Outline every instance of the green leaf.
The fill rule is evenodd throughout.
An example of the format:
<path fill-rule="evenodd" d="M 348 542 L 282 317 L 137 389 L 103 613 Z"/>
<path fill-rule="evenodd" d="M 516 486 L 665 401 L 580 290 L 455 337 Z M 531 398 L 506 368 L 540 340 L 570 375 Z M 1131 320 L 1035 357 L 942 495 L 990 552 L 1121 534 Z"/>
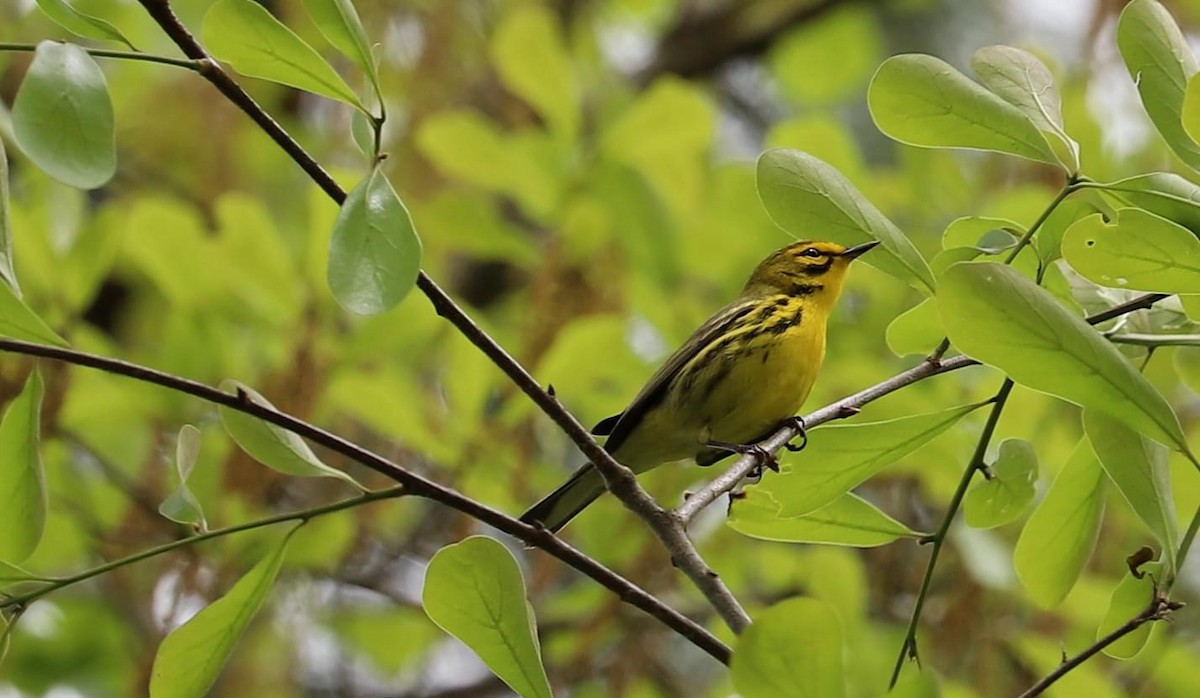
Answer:
<path fill-rule="evenodd" d="M 304 0 L 305 7 L 311 19 L 326 39 L 340 52 L 349 58 L 366 73 L 376 91 L 377 98 L 382 102 L 382 94 L 379 87 L 378 72 L 364 28 L 351 0 Z"/>
<path fill-rule="evenodd" d="M 380 313 L 397 305 L 413 287 L 420 270 L 421 244 L 407 210 L 381 169 L 377 168 L 347 195 L 336 220 L 331 241 L 327 277 L 331 291 L 340 305 L 350 311 L 365 315 Z"/>
<path fill-rule="evenodd" d="M 1123 208 L 1118 210 L 1116 220 L 1109 224 L 1101 214 L 1093 214 L 1078 221 L 1069 228 L 1062 242 L 1062 255 L 1080 275 L 1100 285 L 1132 290 L 1174 293 L 1200 293 L 1200 241 L 1187 228 L 1138 208 Z"/>
<path fill-rule="evenodd" d="M 8 336 L 16 339 L 60 346 L 68 346 L 67 342 L 56 333 L 18 298 L 14 289 L 6 283 L 0 283 L 0 336 Z"/>
<path fill-rule="evenodd" d="M 881 249 L 864 257 L 864 261 L 906 282 L 914 282 L 931 291 L 935 288 L 934 278 L 924 259 L 908 238 L 885 216 L 866 200 L 844 176 L 826 163 L 808 154 L 788 149 L 772 149 L 761 154 L 757 166 L 757 187 L 762 203 L 775 223 L 799 239 L 810 239 L 816 231 L 820 231 L 820 237 L 847 245 L 858 244 L 873 239 L 881 241 Z"/>
<path fill-rule="evenodd" d="M 521 696 L 547 698 L 552 695 L 542 662 L 532 611 L 527 601 L 524 580 L 513 556 L 503 545 L 486 536 L 474 536 L 443 548 L 434 555 L 427 567 L 422 597 L 423 607 L 432 621 L 471 648 L 497 676 Z"/>
<path fill-rule="evenodd" d="M 132 50 L 137 50 L 131 43 L 115 26 L 103 19 L 86 14 L 76 9 L 65 0 L 36 0 L 39 7 L 51 20 L 68 31 L 85 38 L 116 41 L 126 45 Z"/>
<path fill-rule="evenodd" d="M 0 141 L 0 280 L 12 287 L 13 291 L 19 298 L 20 290 L 13 266 L 13 255 L 12 232 L 9 192 L 9 175 L 7 157 L 2 138 Z"/>
<path fill-rule="evenodd" d="M 44 471 L 40 451 L 40 418 L 43 390 L 42 380 L 36 368 L 28 377 L 21 392 L 9 404 L 0 420 L 0 485 L 0 560 L 16 564 L 28 559 L 38 545 L 44 532 L 48 506 Z"/>
<path fill-rule="evenodd" d="M 868 89 L 868 105 L 877 127 L 892 139 L 914 146 L 976 149 L 1010 154 L 1050 164 L 1059 164 L 1052 148 L 1034 123 L 1021 110 L 969 79 L 944 61 L 929 55 L 907 54 L 889 58 L 879 67 Z"/>
<path fill-rule="evenodd" d="M 1005 218 L 974 216 L 956 218 L 947 226 L 942 235 L 941 243 L 944 250 L 966 247 L 974 248 L 981 252 L 992 253 L 999 251 L 996 247 L 995 233 L 1004 234 L 1011 243 L 1005 242 L 1003 249 L 1009 249 L 1017 241 L 1013 237 L 1014 232 L 1018 235 L 1024 234 L 1024 228 L 1016 222 Z M 984 245 L 985 241 L 991 242 L 990 246 Z"/>
<path fill-rule="evenodd" d="M 1181 160 L 1194 169 L 1200 167 L 1200 147 L 1187 135 L 1181 114 L 1186 107 L 1190 113 L 1195 109 L 1187 107 L 1186 102 L 1198 99 L 1200 95 L 1184 100 L 1189 80 L 1198 70 L 1197 62 L 1185 37 L 1166 9 L 1154 0 L 1133 0 L 1122 9 L 1117 26 L 1117 44 L 1128 71 L 1138 90 L 1144 109 L 1168 146 Z"/>
<path fill-rule="evenodd" d="M 361 490 L 365 489 L 349 475 L 322 462 L 302 439 L 294 433 L 250 415 L 221 405 L 219 409 L 222 422 L 226 430 L 243 451 L 259 462 L 274 470 L 289 475 L 309 477 L 331 477 L 343 480 Z M 277 409 L 260 394 L 237 381 L 226 380 L 221 383 L 221 390 L 240 395 L 244 402 L 250 402 L 273 410 Z"/>
<path fill-rule="evenodd" d="M 730 677 L 737 692 L 744 698 L 838 698 L 846 694 L 843 658 L 844 647 L 840 619 L 831 606 L 824 601 L 797 597 L 777 604 L 757 614 L 754 621 L 738 639 L 730 667 Z"/>
<path fill-rule="evenodd" d="M 1089 444 L 1085 438 L 1079 444 L 1050 487 L 1045 497 L 1027 521 L 1017 542 L 1013 559 L 1017 573 L 1030 597 L 1039 605 L 1048 608 L 1056 606 L 1064 599 L 1076 582 L 1095 546 L 1103 513 L 1107 480 Z"/>
<path fill-rule="evenodd" d="M 1079 167 L 1079 147 L 1064 131 L 1061 110 L 1061 98 L 1048 68 L 1033 54 L 1013 46 L 994 45 L 984 47 L 976 51 L 971 60 L 971 68 L 986 88 L 1019 110 L 1043 133 L 1053 137 L 1048 140 L 1053 148 L 1058 143 L 1066 151 L 1060 160 L 1068 170 L 1077 171 Z"/>
<path fill-rule="evenodd" d="M 363 111 L 369 112 L 351 88 L 318 53 L 262 6 L 250 0 L 218 0 L 210 8 L 203 21 L 202 35 L 207 48 L 217 58 L 230 64 L 241 74 L 282 84 L 347 103 Z"/>
<path fill-rule="evenodd" d="M 816 511 L 797 517 L 782 517 L 779 512 L 779 506 L 768 493 L 751 489 L 733 502 L 727 524 L 732 529 L 751 538 L 780 542 L 825 544 L 855 547 L 874 547 L 887 544 L 901 538 L 920 538 L 923 534 L 917 532 L 888 516 L 870 503 L 851 493 L 845 494 Z"/>
<path fill-rule="evenodd" d="M 38 167 L 54 178 L 68 185 L 84 189 L 96 188 L 108 182 L 116 171 L 116 160 L 113 109 L 103 73 L 93 59 L 80 46 L 44 41 L 38 44 L 33 61 L 23 80 L 14 103 L 12 113 L 13 133 L 20 147 Z"/>
<path fill-rule="evenodd" d="M 1164 581 L 1163 565 L 1160 561 L 1142 565 L 1139 569 L 1142 578 L 1137 578 L 1128 570 L 1114 589 L 1105 615 L 1096 632 L 1096 638 L 1101 639 L 1145 611 L 1157 594 L 1156 583 Z M 1154 623 L 1147 622 L 1104 648 L 1103 652 L 1107 655 L 1119 659 L 1132 659 L 1142 650 L 1149 638 Z"/>
<path fill-rule="evenodd" d="M 1121 422 L 1092 410 L 1084 410 L 1083 420 L 1086 433 L 1100 462 L 1110 478 L 1138 516 L 1156 537 L 1162 549 L 1164 557 L 1173 569 L 1179 541 L 1178 525 L 1172 492 L 1167 448 L 1161 444 L 1137 433 Z"/>
<path fill-rule="evenodd" d="M 167 636 L 158 648 L 151 672 L 149 692 L 151 698 L 202 698 L 218 677 L 221 669 L 232 653 L 239 639 L 260 608 L 276 579 L 289 541 L 300 525 L 293 525 L 281 541 L 222 597 L 209 605 Z"/>
<path fill-rule="evenodd" d="M 573 139 L 579 131 L 580 117 L 580 88 L 574 75 L 570 56 L 557 20 L 550 10 L 540 5 L 524 4 L 507 13 L 495 31 L 490 47 L 492 60 L 504 85 L 536 109 L 555 132 L 565 138 Z"/>
<path fill-rule="evenodd" d="M 930 354 L 945 336 L 935 302 L 933 298 L 928 298 L 896 317 L 886 328 L 886 342 L 892 352 L 901 357 L 912 354 Z"/>
<path fill-rule="evenodd" d="M 781 472 L 767 476 L 758 484 L 746 489 L 767 492 L 780 506 L 780 516 L 793 517 L 810 513 L 834 501 L 883 469 L 908 455 L 940 434 L 980 405 L 972 404 L 932 413 L 915 415 L 881 422 L 823 426 L 810 430 L 808 443 L 803 451 L 785 457 Z"/>
<path fill-rule="evenodd" d="M 201 443 L 201 432 L 191 424 L 182 426 L 177 438 L 175 466 L 179 482 L 175 490 L 159 507 L 159 513 L 175 522 L 195 527 L 201 531 L 206 530 L 207 525 L 202 507 L 188 486 L 188 480 L 195 464 Z"/>
<path fill-rule="evenodd" d="M 967 354 L 1006 373 L 1018 383 L 1117 418 L 1146 435 L 1190 453 L 1177 417 L 1168 403 L 1147 380 L 1119 352 L 1092 327 L 1061 305 L 1053 296 L 1016 271 L 1002 264 L 969 262 L 952 265 L 941 278 L 937 298 L 944 325 L 954 345 Z"/>
<path fill-rule="evenodd" d="M 1200 186 L 1174 173 L 1168 172 L 1154 172 L 1096 186 L 1103 191 L 1114 195 L 1126 204 L 1140 208 L 1184 226 L 1194 233 L 1200 233 Z"/>
<path fill-rule="evenodd" d="M 1000 444 L 997 460 L 991 465 L 992 477 L 978 484 L 968 491 L 963 504 L 965 520 L 972 527 L 986 529 L 1004 525 L 1020 517 L 1032 502 L 1036 494 L 1035 485 L 1038 474 L 1037 454 L 1029 442 L 1019 439 L 1007 439 Z"/>

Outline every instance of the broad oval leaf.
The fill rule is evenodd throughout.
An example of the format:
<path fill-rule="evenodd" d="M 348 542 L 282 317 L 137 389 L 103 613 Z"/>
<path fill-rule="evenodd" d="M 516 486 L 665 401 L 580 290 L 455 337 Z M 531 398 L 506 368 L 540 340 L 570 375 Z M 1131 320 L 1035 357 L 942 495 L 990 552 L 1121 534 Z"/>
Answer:
<path fill-rule="evenodd" d="M 44 472 L 40 452 L 40 418 L 43 390 L 42 378 L 35 369 L 28 377 L 22 390 L 11 402 L 0 419 L 0 484 L 0 561 L 17 564 L 30 557 L 40 542 L 45 526 L 48 505 Z"/>
<path fill-rule="evenodd" d="M 918 539 L 924 536 L 892 518 L 865 500 L 851 493 L 845 494 L 817 510 L 801 516 L 791 517 L 780 516 L 779 505 L 768 493 L 750 490 L 732 502 L 727 525 L 739 533 L 752 538 L 780 542 L 823 544 L 853 547 L 876 547 L 904 538 Z"/>
<path fill-rule="evenodd" d="M 877 127 L 892 139 L 914 146 L 974 149 L 1006 153 L 1050 164 L 1059 164 L 1052 148 L 1040 130 L 1021 110 L 968 78 L 944 61 L 929 55 L 905 54 L 890 58 L 881 65 L 872 80 L 868 92 L 868 105 Z"/>
<path fill-rule="evenodd" d="M 206 607 L 166 637 L 158 648 L 152 667 L 149 690 L 150 698 L 201 698 L 207 694 L 246 628 L 257 613 L 274 583 L 282 563 L 287 546 L 293 535 L 301 526 L 293 524 L 282 540 L 223 596 Z"/>
<path fill-rule="evenodd" d="M 340 52 L 349 58 L 366 73 L 376 91 L 376 95 L 381 102 L 382 96 L 379 90 L 378 73 L 368 40 L 360 18 L 351 0 L 304 0 L 305 7 L 310 17 L 326 39 Z"/>
<path fill-rule="evenodd" d="M 862 260 L 900 279 L 931 291 L 935 286 L 933 275 L 923 257 L 907 237 L 885 216 L 866 200 L 842 174 L 826 163 L 808 154 L 789 149 L 773 149 L 762 153 L 757 164 L 757 188 L 762 203 L 775 223 L 799 239 L 809 239 L 819 230 L 821 237 L 847 245 L 854 245 L 873 239 L 880 241 L 882 247 Z"/>
<path fill-rule="evenodd" d="M 1117 26 L 1117 44 L 1128 71 L 1136 86 L 1145 111 L 1168 146 L 1181 160 L 1194 169 L 1200 168 L 1200 147 L 1186 133 L 1181 118 L 1189 79 L 1198 71 L 1197 61 L 1183 33 L 1164 7 L 1156 0 L 1132 0 L 1121 12 Z"/>
<path fill-rule="evenodd" d="M 945 336 L 934 298 L 928 298 L 896 317 L 887 327 L 885 336 L 887 345 L 892 352 L 901 357 L 912 354 L 930 354 Z"/>
<path fill-rule="evenodd" d="M 1113 346 L 1084 321 L 1061 305 L 1054 297 L 1015 270 L 1002 264 L 969 262 L 952 265 L 941 277 L 937 298 L 943 323 L 953 344 L 972 357 L 1000 369 L 1022 385 L 1104 413 L 1122 421 L 1146 435 L 1190 454 L 1178 420 L 1169 403 Z"/>
<path fill-rule="evenodd" d="M 336 220 L 331 240 L 328 268 L 328 283 L 335 298 L 341 306 L 352 312 L 366 315 L 380 313 L 393 307 L 403 299 L 414 285 L 420 269 L 421 245 L 408 211 L 381 170 L 376 167 L 347 197 Z"/>
<path fill-rule="evenodd" d="M 81 47 L 44 40 L 37 47 L 34 58 L 17 94 L 12 111 L 13 132 L 19 146 L 41 170 L 65 184 L 84 189 L 96 188 L 108 182 L 116 171 L 116 156 L 113 109 L 103 72 Z"/>
<path fill-rule="evenodd" d="M 943 231 L 941 243 L 944 250 L 965 247 L 975 248 L 981 252 L 991 254 L 1010 249 L 1016 242 L 1018 237 L 1024 233 L 1024 228 L 1014 221 L 1004 218 L 977 216 L 964 216 L 951 221 Z"/>
<path fill-rule="evenodd" d="M 809 431 L 808 445 L 801 452 L 786 457 L 780 474 L 767 474 L 760 483 L 746 489 L 766 492 L 779 504 L 781 517 L 794 517 L 810 513 L 834 501 L 883 469 L 911 453 L 943 432 L 980 405 L 972 404 L 932 413 L 921 414 L 880 422 L 822 426 Z"/>
<path fill-rule="evenodd" d="M 490 47 L 493 62 L 504 85 L 536 109 L 556 133 L 566 138 L 574 138 L 579 129 L 580 113 L 580 88 L 574 74 L 569 53 L 556 17 L 549 9 L 537 4 L 524 4 L 511 9 L 496 29 Z"/>
<path fill-rule="evenodd" d="M 92 39 L 118 41 L 136 52 L 136 48 L 130 42 L 115 26 L 103 19 L 81 12 L 65 0 L 36 0 L 38 6 L 50 19 L 63 28 L 79 36 Z"/>
<path fill-rule="evenodd" d="M 188 480 L 198 456 L 201 440 L 201 432 L 195 427 L 189 424 L 182 427 L 177 437 L 175 468 L 179 483 L 173 493 L 159 505 L 158 511 L 161 515 L 175 522 L 195 527 L 202 532 L 207 526 L 202 507 L 188 486 Z"/>
<path fill-rule="evenodd" d="M 1176 551 L 1179 544 L 1179 531 L 1172 492 L 1167 447 L 1136 432 L 1118 420 L 1092 410 L 1084 410 L 1083 417 L 1085 431 L 1100 462 L 1110 478 L 1137 515 L 1156 537 L 1163 551 L 1164 559 L 1174 568 Z"/>
<path fill-rule="evenodd" d="M 1096 186 L 1100 190 L 1113 195 L 1129 205 L 1140 208 L 1184 226 L 1195 233 L 1200 234 L 1200 186 L 1174 173 L 1168 172 L 1156 172 L 1136 176 Z"/>
<path fill-rule="evenodd" d="M 202 35 L 206 46 L 215 57 L 230 64 L 241 74 L 282 84 L 347 103 L 363 111 L 368 111 L 351 88 L 317 52 L 263 7 L 251 0 L 216 0 L 203 19 Z"/>
<path fill-rule="evenodd" d="M 753 622 L 739 638 L 730 667 L 730 677 L 738 694 L 744 698 L 838 698 L 846 694 L 843 658 L 844 651 L 841 624 L 838 615 L 828 603 L 816 599 L 796 597 L 779 603 L 757 614 Z"/>
<path fill-rule="evenodd" d="M 1040 130 L 1049 136 L 1051 147 L 1061 146 L 1060 162 L 1068 169 L 1075 172 L 1079 167 L 1079 147 L 1064 131 L 1061 110 L 1061 98 L 1049 70 L 1042 61 L 1027 51 L 1007 45 L 994 45 L 981 48 L 971 57 L 971 68 L 984 86 L 992 92 L 1017 108 Z"/>
<path fill-rule="evenodd" d="M 225 406 L 219 406 L 222 423 L 226 430 L 241 449 L 253 458 L 269 468 L 288 475 L 314 477 L 334 477 L 345 481 L 361 490 L 365 489 L 349 475 L 322 462 L 302 438 L 291 432 L 253 416 Z M 237 381 L 227 380 L 221 382 L 221 390 L 244 396 L 244 400 L 275 410 L 274 406 L 260 394 Z"/>
<path fill-rule="evenodd" d="M 0 283 L 0 336 L 7 336 L 17 339 L 60 346 L 68 346 L 67 342 L 56 333 L 19 298 L 15 290 L 8 283 Z"/>
<path fill-rule="evenodd" d="M 1107 479 L 1089 444 L 1085 438 L 1079 444 L 1050 487 L 1046 495 L 1025 524 L 1015 548 L 1013 560 L 1018 576 L 1030 597 L 1039 605 L 1048 608 L 1056 606 L 1064 599 L 1076 582 L 1095 546 L 1104 509 Z"/>
<path fill-rule="evenodd" d="M 1000 445 L 997 460 L 990 466 L 992 477 L 974 486 L 967 494 L 963 502 L 964 518 L 968 525 L 983 529 L 992 528 L 1006 524 L 1020 517 L 1032 502 L 1036 494 L 1035 485 L 1038 475 L 1037 455 L 1030 443 L 1021 439 L 1006 439 Z"/>
<path fill-rule="evenodd" d="M 1113 222 L 1107 222 L 1102 214 L 1093 214 L 1078 221 L 1069 228 L 1062 242 L 1062 255 L 1080 275 L 1100 285 L 1131 290 L 1172 293 L 1200 293 L 1200 241 L 1187 228 L 1138 208 L 1121 208 Z"/>
<path fill-rule="evenodd" d="M 1114 589 L 1105 615 L 1097 629 L 1096 639 L 1103 638 L 1146 610 L 1157 595 L 1156 582 L 1164 582 L 1163 565 L 1160 561 L 1142 565 L 1139 569 L 1140 579 L 1127 570 L 1120 581 Z M 1132 659 L 1142 650 L 1149 638 L 1154 624 L 1148 622 L 1105 647 L 1102 651 L 1109 656 L 1119 659 Z"/>
<path fill-rule="evenodd" d="M 552 694 L 542 661 L 531 608 L 528 603 L 522 574 L 513 556 L 502 544 L 486 536 L 474 536 L 440 549 L 428 563 L 422 595 L 423 608 L 433 622 L 471 648 L 497 676 L 523 697 L 550 698 Z"/>
<path fill-rule="evenodd" d="M 11 287 L 16 295 L 20 296 L 20 288 L 14 271 L 13 260 L 12 228 L 9 195 L 9 175 L 7 157 L 2 138 L 0 141 L 0 279 Z"/>

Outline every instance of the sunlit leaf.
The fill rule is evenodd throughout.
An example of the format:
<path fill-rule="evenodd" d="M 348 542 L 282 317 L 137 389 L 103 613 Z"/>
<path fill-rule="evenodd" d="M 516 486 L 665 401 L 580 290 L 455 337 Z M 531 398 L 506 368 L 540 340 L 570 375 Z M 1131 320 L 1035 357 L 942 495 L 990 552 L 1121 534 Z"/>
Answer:
<path fill-rule="evenodd" d="M 1165 560 L 1173 567 L 1179 542 L 1178 525 L 1172 492 L 1167 447 L 1134 431 L 1123 423 L 1093 410 L 1084 410 L 1084 428 L 1099 460 L 1110 478 L 1138 516 L 1154 534 L 1162 548 Z"/>
<path fill-rule="evenodd" d="M 351 476 L 322 462 L 301 438 L 291 432 L 250 415 L 222 405 L 219 409 L 222 422 L 226 430 L 243 451 L 267 467 L 289 475 L 313 477 L 334 477 L 345 481 L 360 489 L 364 489 Z M 223 391 L 243 395 L 245 400 L 264 407 L 275 409 L 263 396 L 246 386 L 233 380 L 225 380 L 220 384 Z"/>
<path fill-rule="evenodd" d="M 786 149 L 767 150 L 758 160 L 757 171 L 758 192 L 765 208 L 775 223 L 799 239 L 811 239 L 814 231 L 820 231 L 821 237 L 850 246 L 873 239 L 881 241 L 881 248 L 863 257 L 867 263 L 899 278 L 931 290 L 935 287 L 933 276 L 920 253 L 906 236 L 885 216 L 866 200 L 842 174 L 824 162 L 808 154 Z"/>
<path fill-rule="evenodd" d="M 868 102 L 872 116 L 880 130 L 895 140 L 914 146 L 976 149 L 1005 153 L 1051 164 L 1058 162 L 1053 150 L 1037 126 L 1018 108 L 974 82 L 940 59 L 927 55 L 907 54 L 890 58 L 881 65 L 872 80 L 868 93 Z"/>
<path fill-rule="evenodd" d="M 44 383 L 36 369 L 28 377 L 22 390 L 7 407 L 0 421 L 0 530 L 0 560 L 15 564 L 26 560 L 37 547 L 44 532 L 48 507 L 45 478 L 40 451 L 40 418 Z"/>
<path fill-rule="evenodd" d="M 158 648 L 151 671 L 149 691 L 151 698 L 202 698 L 218 677 L 221 669 L 232 653 L 239 639 L 262 605 L 277 576 L 289 541 L 299 526 L 293 525 L 280 542 L 223 596 L 209 605 L 167 636 Z"/>
<path fill-rule="evenodd" d="M 74 7 L 66 0 L 36 0 L 39 7 L 50 19 L 63 28 L 79 36 L 92 39 L 117 41 L 127 46 L 131 49 L 136 50 L 130 42 L 115 26 L 103 19 L 82 12 Z"/>
<path fill-rule="evenodd" d="M 184 425 L 178 433 L 176 451 L 175 468 L 179 483 L 173 493 L 159 505 L 159 513 L 174 522 L 197 527 L 203 531 L 207 526 L 202 507 L 188 485 L 188 480 L 193 469 L 199 452 L 201 437 L 200 431 L 192 425 Z"/>
<path fill-rule="evenodd" d="M 104 75 L 93 59 L 81 47 L 44 40 L 39 44 L 13 105 L 12 117 L 13 133 L 20 147 L 36 165 L 52 177 L 68 185 L 86 189 L 96 188 L 108 182 L 116 171 L 116 157 L 113 109 Z"/>
<path fill-rule="evenodd" d="M 1170 149 L 1192 168 L 1200 167 L 1200 147 L 1185 132 L 1185 122 L 1181 120 L 1181 113 L 1185 108 L 1185 93 L 1189 80 L 1197 71 L 1198 65 L 1186 38 L 1165 8 L 1156 0 L 1133 0 L 1124 7 L 1117 23 L 1117 44 L 1128 71 L 1136 86 L 1147 114 Z M 1189 106 L 1187 124 L 1195 120 L 1189 117 L 1196 110 Z M 1199 94 L 1187 101 L 1195 102 Z"/>
<path fill-rule="evenodd" d="M 12 226 L 9 196 L 9 174 L 7 156 L 2 138 L 0 140 L 0 280 L 12 287 L 16 295 L 20 297 L 20 289 L 13 266 Z"/>
<path fill-rule="evenodd" d="M 335 224 L 331 242 L 328 269 L 328 283 L 335 298 L 341 306 L 355 313 L 367 315 L 385 311 L 399 303 L 413 287 L 420 269 L 421 246 L 407 209 L 379 167 L 350 192 L 342 206 Z"/>
<path fill-rule="evenodd" d="M 433 622 L 471 648 L 498 677 L 523 697 L 551 698 L 551 691 L 542 662 L 533 613 L 527 601 L 524 580 L 513 556 L 503 545 L 486 536 L 475 536 L 443 548 L 434 555 L 427 566 L 422 598 L 423 607 Z"/>
<path fill-rule="evenodd" d="M 491 56 L 501 79 L 507 87 L 535 108 L 556 132 L 567 138 L 574 138 L 579 129 L 580 115 L 579 107 L 580 90 L 574 74 L 569 53 L 555 15 L 547 8 L 534 4 L 525 4 L 515 8 L 507 14 L 496 29 L 490 47 Z"/>
<path fill-rule="evenodd" d="M 751 489 L 733 502 L 727 524 L 734 530 L 748 537 L 779 542 L 828 544 L 855 547 L 874 547 L 887 544 L 902 538 L 919 538 L 923 535 L 888 516 L 873 505 L 852 493 L 845 494 L 817 510 L 798 517 L 784 517 L 780 515 L 779 506 L 767 493 Z"/>
<path fill-rule="evenodd" d="M 1156 172 L 1131 177 L 1107 184 L 1099 185 L 1100 190 L 1114 195 L 1129 205 L 1140 208 L 1184 226 L 1193 232 L 1200 234 L 1200 186 L 1174 173 L 1168 172 Z"/>
<path fill-rule="evenodd" d="M 0 283 L 0 335 L 22 340 L 61 346 L 67 346 L 67 342 L 56 333 L 18 298 L 14 289 L 6 283 Z"/>
<path fill-rule="evenodd" d="M 315 24 L 328 41 L 366 73 L 376 90 L 378 98 L 382 101 L 382 96 L 379 92 L 378 73 L 368 40 L 360 18 L 351 0 L 304 0 L 305 8 Z"/>
<path fill-rule="evenodd" d="M 977 528 L 992 528 L 1006 524 L 1020 517 L 1033 501 L 1038 473 L 1037 455 L 1028 441 L 1018 439 L 1007 439 L 1000 444 L 998 457 L 991 467 L 992 477 L 977 484 L 967 493 L 963 503 L 964 517 L 968 525 Z"/>
<path fill-rule="evenodd" d="M 745 698 L 838 698 L 846 694 L 843 658 L 843 644 L 841 623 L 836 612 L 825 602 L 809 598 L 793 598 L 775 605 L 757 614 L 753 623 L 739 638 L 730 667 L 730 678 L 739 695 Z"/>
<path fill-rule="evenodd" d="M 1013 560 L 1018 576 L 1030 597 L 1040 606 L 1053 607 L 1059 604 L 1075 584 L 1095 545 L 1104 508 L 1107 479 L 1086 438 L 1077 447 L 1052 484 L 1046 495 L 1025 524 L 1015 549 Z"/>
<path fill-rule="evenodd" d="M 250 0 L 218 0 L 210 8 L 203 21 L 202 34 L 206 46 L 215 57 L 230 64 L 241 74 L 282 84 L 347 103 L 363 111 L 368 111 L 351 88 L 318 53 L 262 6 Z"/>
<path fill-rule="evenodd" d="M 1040 130 L 1048 136 L 1051 147 L 1061 146 L 1064 151 L 1061 159 L 1070 170 L 1078 170 L 1078 145 L 1065 134 L 1061 110 L 1061 98 L 1048 68 L 1033 54 L 1012 46 L 994 45 L 981 48 L 972 56 L 971 67 L 982 84 L 992 92 L 1017 108 Z"/>
<path fill-rule="evenodd" d="M 1081 219 L 1069 228 L 1062 242 L 1062 255 L 1080 275 L 1100 285 L 1133 290 L 1175 293 L 1200 293 L 1200 242 L 1192 232 L 1182 226 L 1136 207 L 1118 210 L 1116 220 L 1110 223 L 1099 213 Z"/>
<path fill-rule="evenodd" d="M 955 264 L 942 275 L 937 298 L 943 323 L 954 345 L 972 357 L 1003 370 L 1018 383 L 1115 417 L 1145 434 L 1188 453 L 1188 447 L 1175 413 L 1159 392 L 1097 331 L 1062 305 L 1054 297 L 1015 270 L 998 263 L 972 263 Z"/>
<path fill-rule="evenodd" d="M 919 304 L 900 314 L 888 325 L 885 336 L 888 347 L 898 356 L 904 356 L 912 354 L 930 354 L 945 336 L 945 332 L 942 327 L 935 300 L 931 298 L 927 298 Z"/>
<path fill-rule="evenodd" d="M 1127 570 L 1113 591 L 1106 614 L 1097 629 L 1096 638 L 1101 639 L 1146 610 L 1157 595 L 1156 584 L 1164 582 L 1164 568 L 1161 562 L 1143 564 L 1139 569 L 1140 579 Z M 1104 648 L 1103 652 L 1109 656 L 1120 659 L 1131 659 L 1140 652 L 1148 640 L 1154 624 L 1147 622 Z"/>
<path fill-rule="evenodd" d="M 747 489 L 765 491 L 779 504 L 781 517 L 793 517 L 810 513 L 834 501 L 883 469 L 908 455 L 940 434 L 980 405 L 968 405 L 932 413 L 915 415 L 887 421 L 823 426 L 810 430 L 807 446 L 801 452 L 784 456 L 781 473 L 767 474 L 760 483 Z"/>
<path fill-rule="evenodd" d="M 987 253 L 994 253 L 1011 248 L 1016 242 L 1014 235 L 1022 235 L 1025 229 L 1014 221 L 1005 218 L 974 216 L 956 218 L 947 226 L 942 235 L 942 246 L 945 250 L 964 247 L 971 247 Z M 997 246 L 997 240 L 1003 241 L 1002 245 Z"/>

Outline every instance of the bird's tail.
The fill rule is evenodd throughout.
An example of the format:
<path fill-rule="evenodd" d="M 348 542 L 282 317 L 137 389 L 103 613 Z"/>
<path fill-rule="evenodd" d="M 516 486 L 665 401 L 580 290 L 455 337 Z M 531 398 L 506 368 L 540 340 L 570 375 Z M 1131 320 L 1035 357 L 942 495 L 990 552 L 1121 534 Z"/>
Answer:
<path fill-rule="evenodd" d="M 558 531 L 585 508 L 606 491 L 603 480 L 594 466 L 589 463 L 578 470 L 561 486 L 549 494 L 524 513 L 519 519 L 523 522 L 529 524 L 539 523 L 552 532 Z"/>

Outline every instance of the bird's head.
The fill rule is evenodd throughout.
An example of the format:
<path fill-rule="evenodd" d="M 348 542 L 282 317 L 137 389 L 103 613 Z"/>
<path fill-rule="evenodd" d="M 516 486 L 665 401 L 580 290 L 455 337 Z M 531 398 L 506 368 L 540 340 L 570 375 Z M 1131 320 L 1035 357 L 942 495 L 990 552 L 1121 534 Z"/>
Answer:
<path fill-rule="evenodd" d="M 853 260 L 878 245 L 878 241 L 871 241 L 848 248 L 835 242 L 810 241 L 800 241 L 782 248 L 773 253 L 757 266 L 747 282 L 742 294 L 785 294 L 791 296 L 808 296 L 819 302 L 831 305 L 840 294 L 846 271 Z"/>

